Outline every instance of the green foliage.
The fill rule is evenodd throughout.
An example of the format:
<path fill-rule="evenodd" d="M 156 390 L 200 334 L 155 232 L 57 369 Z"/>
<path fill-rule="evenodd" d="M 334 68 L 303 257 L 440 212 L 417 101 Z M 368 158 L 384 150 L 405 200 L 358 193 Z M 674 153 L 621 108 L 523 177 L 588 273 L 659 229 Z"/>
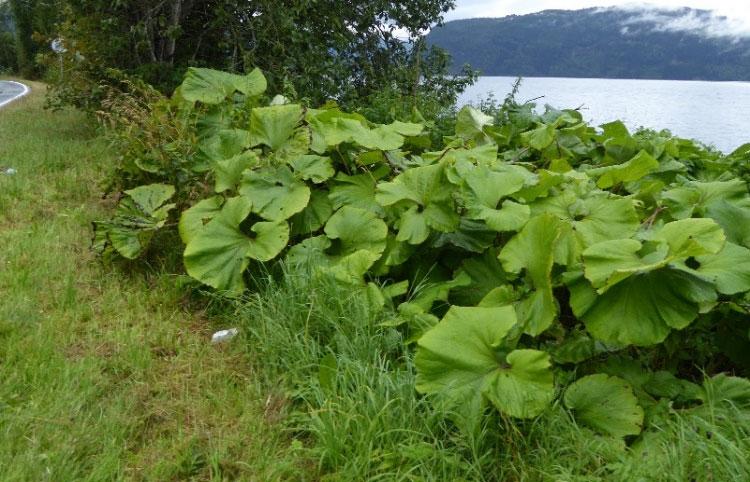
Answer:
<path fill-rule="evenodd" d="M 6 29 L 14 34 L 15 38 L 13 43 L 16 54 L 16 60 L 15 65 L 22 76 L 26 78 L 39 78 L 45 72 L 41 65 L 37 63 L 38 56 L 47 50 L 50 40 L 54 37 L 56 30 L 56 24 L 60 19 L 61 2 L 57 0 L 8 0 L 9 11 L 11 15 L 7 16 L 7 8 L 4 4 L 0 6 L 0 33 L 5 29 L 3 24 L 9 24 L 11 28 Z M 4 48 L 0 41 L 0 49 Z M 0 57 L 0 67 L 2 67 L 2 62 Z"/>
<path fill-rule="evenodd" d="M 383 123 L 410 117 L 414 107 L 419 106 L 429 113 L 451 109 L 458 93 L 474 80 L 475 74 L 467 68 L 461 75 L 448 75 L 450 59 L 443 50 L 425 45 L 422 34 L 441 21 L 444 14 L 454 7 L 454 0 L 373 0 L 352 5 L 335 0 L 295 0 L 281 5 L 271 0 L 220 0 L 207 5 L 190 0 L 126 0 L 113 3 L 108 0 L 57 0 L 60 14 L 59 34 L 64 38 L 68 51 L 64 56 L 65 74 L 59 79 L 56 73 L 57 57 L 48 53 L 42 58 L 55 81 L 53 95 L 59 102 L 83 105 L 96 100 L 101 89 L 116 85 L 107 69 L 115 69 L 127 77 L 147 82 L 163 93 L 172 93 L 187 70 L 186 99 L 212 101 L 198 92 L 209 93 L 216 104 L 223 99 L 220 76 L 226 80 L 259 67 L 266 72 L 266 80 L 273 91 L 307 104 L 318 105 L 332 98 L 351 109 L 361 108 L 377 121 Z M 212 72 L 204 67 L 227 70 L 233 73 Z M 265 90 L 265 85 L 254 85 L 253 89 Z"/>
<path fill-rule="evenodd" d="M 11 15 L 10 4 L 3 1 L 0 5 L 0 73 L 5 72 L 15 72 L 17 69 L 18 56 L 16 46 L 15 23 Z"/>
<path fill-rule="evenodd" d="M 575 413 L 576 419 L 596 430 L 615 436 L 639 435 L 643 424 L 644 413 L 630 386 L 623 380 L 616 377 L 611 377 L 603 373 L 582 377 L 567 388 L 564 399 L 565 405 Z"/>
<path fill-rule="evenodd" d="M 165 204 L 174 196 L 175 190 L 173 186 L 161 184 L 152 184 L 125 191 L 125 198 L 120 201 L 114 216 L 109 222 L 94 222 L 95 231 L 94 248 L 100 255 L 107 256 L 114 250 L 123 257 L 129 259 L 135 259 L 141 256 L 147 250 L 154 233 L 165 225 L 170 211 L 175 208 L 175 204 Z"/>
<path fill-rule="evenodd" d="M 409 343 L 416 342 L 417 388 L 435 402 L 451 408 L 464 428 L 476 427 L 491 406 L 506 417 L 530 418 L 546 411 L 562 388 L 582 374 L 590 375 L 573 384 L 563 400 L 583 425 L 614 436 L 638 435 L 646 413 L 664 400 L 698 404 L 702 398 L 690 383 L 701 370 L 747 370 L 747 365 L 727 363 L 720 355 L 724 341 L 717 333 L 748 322 L 750 244 L 740 221 L 750 215 L 742 158 L 721 155 L 690 141 L 652 133 L 630 134 L 621 123 L 606 124 L 600 131 L 585 124 L 577 111 L 547 109 L 543 115 L 509 101 L 491 116 L 466 107 L 457 118 L 455 135 L 447 136 L 439 151 L 419 141 L 427 128 L 424 123 L 373 124 L 359 114 L 346 113 L 333 106 L 308 110 L 277 96 L 268 106 L 242 77 L 201 72 L 201 77 L 219 85 L 213 94 L 199 89 L 202 100 L 185 102 L 184 93 L 171 99 L 176 117 L 186 119 L 187 138 L 198 140 L 190 189 L 179 183 L 177 190 L 203 194 L 198 203 L 187 197 L 179 225 L 188 275 L 219 290 L 238 293 L 246 286 L 259 262 L 284 260 L 293 267 L 305 266 L 313 276 L 325 275 L 366 297 L 375 307 L 395 309 L 386 326 L 398 328 Z M 750 348 L 747 329 L 733 339 L 735 356 Z M 692 343 L 698 351 L 694 361 L 683 355 Z M 621 411 L 620 416 L 598 409 L 611 405 Z M 263 85 L 254 72 L 252 85 Z M 632 394 L 619 379 L 632 385 Z"/>

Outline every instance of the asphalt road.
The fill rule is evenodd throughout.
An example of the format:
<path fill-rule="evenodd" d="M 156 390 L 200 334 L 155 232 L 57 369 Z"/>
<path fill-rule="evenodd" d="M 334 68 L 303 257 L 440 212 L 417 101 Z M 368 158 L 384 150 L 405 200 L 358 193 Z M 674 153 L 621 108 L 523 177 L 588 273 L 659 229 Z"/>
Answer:
<path fill-rule="evenodd" d="M 30 90 L 26 86 L 17 82 L 9 81 L 0 81 L 0 107 L 1 107 L 26 94 Z"/>

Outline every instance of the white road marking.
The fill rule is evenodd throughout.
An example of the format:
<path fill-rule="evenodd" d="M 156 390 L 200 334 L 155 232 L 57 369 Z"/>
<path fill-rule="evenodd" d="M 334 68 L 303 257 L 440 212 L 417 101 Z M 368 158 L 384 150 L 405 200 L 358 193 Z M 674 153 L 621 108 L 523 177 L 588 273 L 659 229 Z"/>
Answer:
<path fill-rule="evenodd" d="M 0 81 L 0 85 L 4 83 L 13 84 L 17 85 L 17 86 L 21 87 L 22 91 L 9 99 L 0 102 L 0 107 L 1 107 L 28 94 L 30 91 L 29 87 L 21 83 L 13 81 Z"/>

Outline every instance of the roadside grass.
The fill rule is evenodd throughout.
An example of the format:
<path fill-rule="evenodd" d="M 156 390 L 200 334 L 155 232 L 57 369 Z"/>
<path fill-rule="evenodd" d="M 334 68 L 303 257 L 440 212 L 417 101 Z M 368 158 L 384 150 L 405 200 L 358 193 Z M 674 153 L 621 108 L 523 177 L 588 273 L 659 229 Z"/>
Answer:
<path fill-rule="evenodd" d="M 104 267 L 89 250 L 91 220 L 106 216 L 108 205 L 101 198 L 100 181 L 113 162 L 113 153 L 82 114 L 73 111 L 51 112 L 43 110 L 44 85 L 31 83 L 33 93 L 0 109 L 0 167 L 16 169 L 16 175 L 0 174 L 0 477 L 3 481 L 204 480 L 276 480 L 300 471 L 295 461 L 281 457 L 288 442 L 265 405 L 267 395 L 251 370 L 241 347 L 209 345 L 210 332 L 218 327 L 201 314 L 204 303 L 186 300 L 174 277 L 151 270 Z"/>

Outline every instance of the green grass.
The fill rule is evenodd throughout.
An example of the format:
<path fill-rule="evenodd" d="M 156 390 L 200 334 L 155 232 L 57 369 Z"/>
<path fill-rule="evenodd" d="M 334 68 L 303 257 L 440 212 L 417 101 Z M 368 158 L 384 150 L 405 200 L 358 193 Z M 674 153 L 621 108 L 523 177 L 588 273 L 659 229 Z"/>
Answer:
<path fill-rule="evenodd" d="M 298 453 L 312 461 L 315 471 L 307 477 L 300 475 L 297 480 L 360 481 L 687 481 L 750 480 L 750 413 L 739 410 L 715 395 L 705 405 L 681 411 L 664 404 L 651 411 L 650 429 L 640 438 L 628 441 L 601 436 L 579 425 L 558 403 L 537 419 L 525 422 L 505 420 L 497 415 L 487 416 L 483 426 L 471 432 L 463 432 L 450 422 L 450 415 L 415 393 L 411 350 L 406 349 L 398 331 L 382 326 L 390 313 L 372 308 L 363 293 L 339 286 L 335 282 L 294 270 L 261 280 L 259 291 L 241 304 L 231 318 L 242 320 L 248 349 L 268 380 L 263 383 L 281 385 L 277 399 L 287 399 L 294 408 L 283 422 L 295 434 Z"/>
<path fill-rule="evenodd" d="M 14 167 L 17 175 L 0 175 L 0 479 L 4 481 L 203 480 L 272 480 L 300 470 L 295 465 L 276 462 L 288 442 L 265 405 L 268 393 L 256 382 L 242 349 L 209 345 L 211 330 L 221 328 L 203 317 L 200 304 L 189 306 L 173 277 L 147 272 L 103 267 L 89 250 L 91 220 L 108 215 L 109 203 L 101 199 L 100 181 L 114 161 L 111 149 L 80 113 L 69 111 L 54 113 L 43 110 L 43 85 L 32 84 L 35 93 L 0 110 L 0 167 Z"/>
<path fill-rule="evenodd" d="M 111 149 L 81 114 L 71 111 L 54 113 L 42 110 L 43 86 L 34 83 L 34 94 L 0 111 L 0 167 L 16 168 L 15 176 L 0 175 L 0 481 L 211 480 L 274 481 L 711 481 L 750 480 L 750 415 L 717 398 L 688 412 L 664 406 L 642 438 L 626 442 L 601 436 L 579 425 L 557 404 L 536 420 L 518 423 L 490 414 L 478 429 L 465 433 L 452 424 L 450 414 L 415 393 L 412 352 L 397 329 L 382 326 L 390 312 L 372 306 L 363 294 L 303 271 L 287 271 L 284 276 L 260 276 L 255 293 L 233 303 L 187 295 L 167 264 L 103 266 L 90 251 L 90 221 L 108 216 L 112 202 L 102 199 L 100 185 L 115 161 Z M 211 331 L 229 326 L 242 327 L 242 337 L 220 347 L 209 344 Z"/>

